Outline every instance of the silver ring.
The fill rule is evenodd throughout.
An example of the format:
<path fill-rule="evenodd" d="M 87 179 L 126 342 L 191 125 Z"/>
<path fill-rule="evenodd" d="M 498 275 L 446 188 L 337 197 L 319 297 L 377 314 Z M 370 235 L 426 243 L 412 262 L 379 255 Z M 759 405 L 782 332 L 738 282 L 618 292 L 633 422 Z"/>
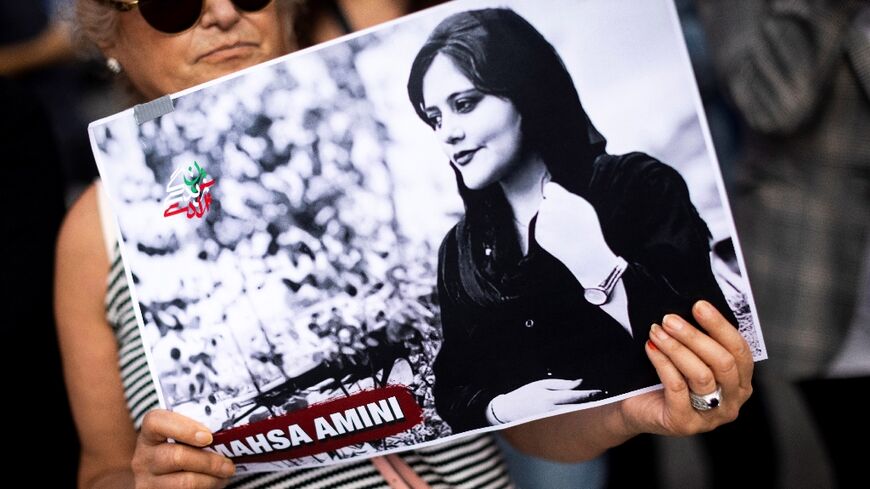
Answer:
<path fill-rule="evenodd" d="M 694 409 L 701 411 L 707 411 L 716 408 L 721 405 L 722 399 L 722 392 L 721 387 L 717 383 L 717 387 L 714 392 L 704 395 L 699 395 L 693 392 L 689 392 L 691 403 Z"/>

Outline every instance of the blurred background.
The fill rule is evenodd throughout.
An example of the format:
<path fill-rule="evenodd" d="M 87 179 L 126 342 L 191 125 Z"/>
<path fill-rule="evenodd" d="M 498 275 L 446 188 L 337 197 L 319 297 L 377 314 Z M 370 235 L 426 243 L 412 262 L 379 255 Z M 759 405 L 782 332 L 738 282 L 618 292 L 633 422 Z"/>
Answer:
<path fill-rule="evenodd" d="M 756 367 L 756 394 L 735 423 L 708 435 L 680 439 L 640 438 L 585 466 L 560 466 L 517 456 L 516 466 L 527 474 L 538 473 L 537 481 L 522 487 L 790 487 L 862 487 L 857 471 L 861 449 L 847 449 L 844 440 L 862 440 L 869 430 L 854 396 L 868 386 L 870 338 L 867 232 L 870 216 L 870 20 L 866 0 L 676 0 L 677 8 L 734 214 L 770 358 Z M 25 354 L 25 374 L 15 375 L 8 396 L 30 431 L 15 437 L 18 451 L 49 459 L 60 487 L 73 486 L 78 449 L 63 386 L 51 311 L 54 237 L 65 209 L 96 176 L 85 124 L 133 104 L 122 82 L 105 67 L 105 59 L 77 42 L 69 11 L 72 0 L 0 1 L 0 146 L 10 175 L 1 198 L 12 216 L 3 220 L 2 302 L 10 316 L 4 359 L 14 351 Z M 440 2 L 403 0 L 310 0 L 295 26 L 301 45 L 310 45 Z"/>

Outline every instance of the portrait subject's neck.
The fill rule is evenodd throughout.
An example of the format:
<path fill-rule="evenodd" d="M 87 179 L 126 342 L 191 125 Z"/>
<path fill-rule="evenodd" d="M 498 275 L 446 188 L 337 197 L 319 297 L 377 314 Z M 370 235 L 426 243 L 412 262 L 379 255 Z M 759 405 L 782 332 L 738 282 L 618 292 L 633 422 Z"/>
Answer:
<path fill-rule="evenodd" d="M 545 163 L 539 155 L 535 154 L 529 156 L 526 160 L 518 164 L 515 170 L 499 182 L 516 220 L 523 225 L 527 225 L 538 210 L 542 199 L 542 191 L 545 180 L 550 176 Z"/>

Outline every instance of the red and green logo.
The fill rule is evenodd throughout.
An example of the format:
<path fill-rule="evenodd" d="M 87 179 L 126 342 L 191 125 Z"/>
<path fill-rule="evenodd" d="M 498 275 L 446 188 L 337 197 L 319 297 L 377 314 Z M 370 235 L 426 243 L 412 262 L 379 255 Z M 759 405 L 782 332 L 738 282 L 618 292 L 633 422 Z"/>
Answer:
<path fill-rule="evenodd" d="M 193 166 L 179 167 L 172 175 L 166 187 L 167 196 L 164 200 L 164 217 L 168 217 L 183 214 L 189 219 L 202 218 L 209 209 L 212 203 L 211 188 L 215 183 L 215 179 L 209 179 L 205 171 L 195 160 Z"/>

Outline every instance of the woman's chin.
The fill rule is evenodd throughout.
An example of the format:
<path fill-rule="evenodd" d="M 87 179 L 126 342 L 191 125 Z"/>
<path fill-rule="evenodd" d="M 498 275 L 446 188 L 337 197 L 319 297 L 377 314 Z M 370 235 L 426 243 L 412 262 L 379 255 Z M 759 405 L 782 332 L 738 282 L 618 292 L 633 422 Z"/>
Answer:
<path fill-rule="evenodd" d="M 473 176 L 467 176 L 463 174 L 462 177 L 464 185 L 471 190 L 481 190 L 489 186 L 493 183 L 490 179 L 482 178 L 476 178 Z"/>

